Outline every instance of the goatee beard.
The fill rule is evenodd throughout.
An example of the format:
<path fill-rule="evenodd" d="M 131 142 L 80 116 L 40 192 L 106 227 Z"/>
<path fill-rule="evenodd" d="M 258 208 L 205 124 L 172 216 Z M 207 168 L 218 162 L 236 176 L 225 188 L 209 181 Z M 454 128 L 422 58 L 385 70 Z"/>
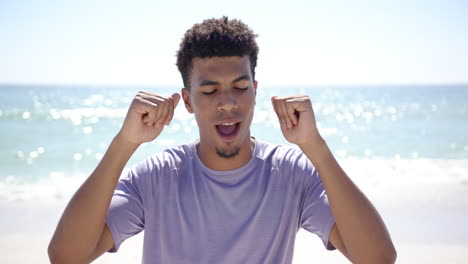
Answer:
<path fill-rule="evenodd" d="M 216 147 L 216 151 L 218 155 L 219 156 L 226 159 L 230 159 L 235 157 L 240 151 L 240 147 L 234 147 L 233 149 L 229 150 L 224 150 L 217 148 Z"/>

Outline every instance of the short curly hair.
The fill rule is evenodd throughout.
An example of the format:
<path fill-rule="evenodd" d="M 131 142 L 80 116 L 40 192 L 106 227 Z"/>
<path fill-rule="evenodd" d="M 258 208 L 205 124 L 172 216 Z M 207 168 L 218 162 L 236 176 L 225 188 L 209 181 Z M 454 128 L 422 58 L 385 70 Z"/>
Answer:
<path fill-rule="evenodd" d="M 202 58 L 236 56 L 249 56 L 252 75 L 255 81 L 255 68 L 257 64 L 258 53 L 259 49 L 255 40 L 257 36 L 248 26 L 241 21 L 236 19 L 229 20 L 227 16 L 217 19 L 213 18 L 204 20 L 202 23 L 197 23 L 185 33 L 177 53 L 177 60 L 176 64 L 181 74 L 185 88 L 190 89 L 190 76 L 192 68 L 192 59 L 197 57 Z"/>

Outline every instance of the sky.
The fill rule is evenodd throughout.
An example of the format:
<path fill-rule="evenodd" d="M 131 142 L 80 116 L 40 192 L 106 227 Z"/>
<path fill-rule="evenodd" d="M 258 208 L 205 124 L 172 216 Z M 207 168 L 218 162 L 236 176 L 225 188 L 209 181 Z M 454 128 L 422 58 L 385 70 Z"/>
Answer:
<path fill-rule="evenodd" d="M 226 1 L 213 0 L 189 1 L 145 1 L 93 0 L 71 1 L 0 0 L 0 83 L 126 85 L 169 85 L 182 86 L 182 80 L 175 64 L 176 54 L 181 39 L 186 30 L 207 18 L 227 16 L 241 20 L 250 26 L 258 36 L 257 40 L 260 48 L 256 77 L 261 85 L 358 85 L 395 84 L 468 84 L 468 1 L 460 0 L 421 1 L 413 0 L 365 0 L 359 1 L 345 0 L 339 1 L 289 0 L 285 1 L 267 0 L 254 1 L 250 0 Z"/>

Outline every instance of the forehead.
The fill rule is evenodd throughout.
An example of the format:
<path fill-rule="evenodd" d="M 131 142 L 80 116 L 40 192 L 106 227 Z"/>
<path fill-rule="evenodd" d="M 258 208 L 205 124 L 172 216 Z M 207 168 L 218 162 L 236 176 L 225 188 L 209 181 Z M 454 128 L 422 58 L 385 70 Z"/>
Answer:
<path fill-rule="evenodd" d="M 236 78 L 243 75 L 247 75 L 251 77 L 250 63 L 249 56 L 245 56 L 241 57 L 237 56 L 230 57 L 222 57 L 200 58 L 192 58 L 192 81 L 197 82 L 204 80 L 213 80 L 232 77 Z"/>

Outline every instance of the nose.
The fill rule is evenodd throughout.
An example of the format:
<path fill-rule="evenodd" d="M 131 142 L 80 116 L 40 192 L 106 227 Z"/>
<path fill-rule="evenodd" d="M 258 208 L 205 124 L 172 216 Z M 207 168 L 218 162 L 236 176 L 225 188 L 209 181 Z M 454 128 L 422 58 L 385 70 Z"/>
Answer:
<path fill-rule="evenodd" d="M 228 92 L 229 93 L 224 93 L 219 97 L 219 101 L 217 109 L 219 110 L 217 111 L 227 112 L 236 110 L 238 107 L 236 100 L 232 94 Z"/>

